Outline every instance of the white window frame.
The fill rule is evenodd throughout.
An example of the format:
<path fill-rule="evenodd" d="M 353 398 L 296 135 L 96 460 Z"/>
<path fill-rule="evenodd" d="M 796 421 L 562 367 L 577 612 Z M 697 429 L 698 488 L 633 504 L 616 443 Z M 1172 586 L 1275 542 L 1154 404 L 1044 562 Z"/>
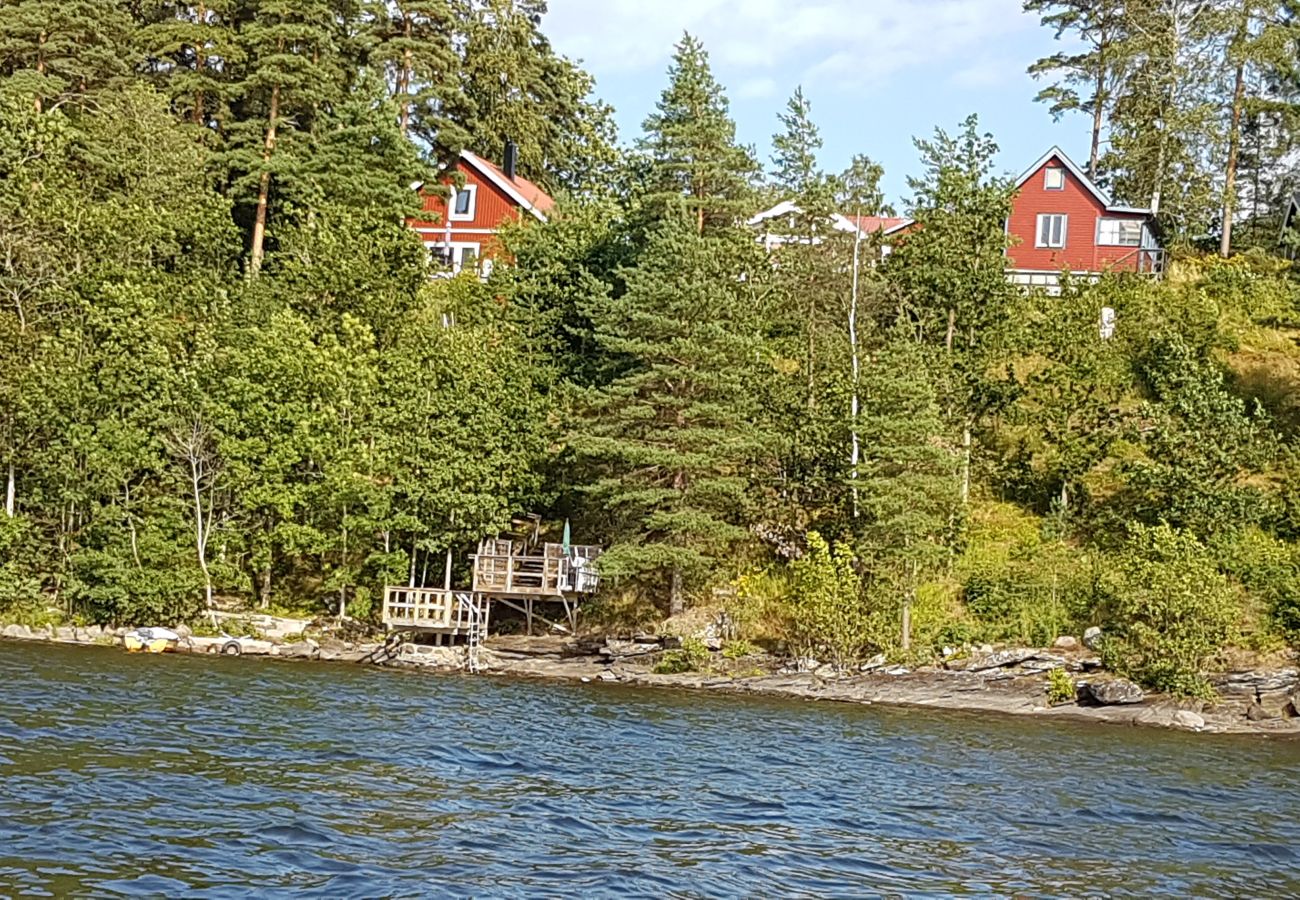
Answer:
<path fill-rule="evenodd" d="M 437 253 L 441 256 L 443 251 L 450 249 L 450 275 L 460 274 L 464 267 L 464 253 L 466 249 L 473 250 L 475 254 L 475 261 L 473 269 L 476 274 L 483 274 L 484 260 L 481 244 L 474 242 L 463 242 L 453 241 L 449 243 L 445 241 L 429 241 L 424 244 L 431 254 Z"/>
<path fill-rule="evenodd" d="M 471 221 L 475 218 L 477 195 L 477 185 L 467 184 L 457 189 L 452 185 L 453 190 L 448 207 L 448 221 Z M 456 202 L 461 191 L 467 192 L 469 196 L 468 211 L 464 213 L 456 213 Z"/>
<path fill-rule="evenodd" d="M 1097 242 L 1099 246 L 1129 247 L 1136 248 L 1143 246 L 1143 223 L 1139 220 L 1121 217 L 1099 217 L 1097 225 Z M 1107 239 L 1103 234 L 1104 225 L 1111 222 L 1131 224 L 1137 226 L 1137 241 L 1130 243 L 1119 240 L 1118 236 L 1121 230 L 1117 223 L 1115 239 Z"/>
<path fill-rule="evenodd" d="M 1062 167 L 1047 166 L 1044 170 L 1044 190 L 1049 191 L 1062 191 L 1065 189 L 1066 177 L 1065 169 Z M 1054 186 L 1051 182 L 1051 178 L 1054 172 L 1059 176 L 1059 184 Z"/>
<path fill-rule="evenodd" d="M 1068 214 L 1058 213 L 1041 213 L 1036 216 L 1035 247 L 1041 249 L 1061 249 L 1066 246 L 1068 237 Z M 1047 241 L 1043 241 L 1044 219 L 1061 219 L 1059 242 L 1054 242 L 1051 238 L 1052 234 L 1049 229 Z"/>

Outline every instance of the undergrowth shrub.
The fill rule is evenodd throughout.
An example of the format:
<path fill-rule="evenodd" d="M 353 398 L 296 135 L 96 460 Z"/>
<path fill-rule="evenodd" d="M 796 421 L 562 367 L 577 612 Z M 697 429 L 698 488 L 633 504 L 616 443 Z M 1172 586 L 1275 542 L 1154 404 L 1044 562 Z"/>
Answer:
<path fill-rule="evenodd" d="M 809 532 L 807 553 L 792 564 L 792 622 L 795 637 L 800 650 L 819 658 L 825 656 L 840 669 L 861 658 L 868 649 L 881 643 L 868 608 L 861 578 L 854 567 L 852 549 L 838 542 L 833 548 L 817 532 Z"/>
<path fill-rule="evenodd" d="M 1063 668 L 1054 668 L 1048 672 L 1047 697 L 1049 705 L 1058 705 L 1075 701 L 1077 694 L 1077 689 L 1073 680 Z"/>
<path fill-rule="evenodd" d="M 1107 629 L 1102 645 L 1102 659 L 1106 666 L 1155 689 L 1179 695 L 1212 698 L 1214 694 L 1202 671 L 1207 659 L 1226 642 L 1240 616 L 1241 606 L 1237 592 L 1220 572 L 1210 552 L 1194 537 L 1163 524 L 1152 527 L 1135 525 L 1112 570 L 1103 577 Z"/>
<path fill-rule="evenodd" d="M 699 671 L 707 667 L 710 657 L 710 653 L 706 644 L 700 638 L 684 637 L 680 649 L 668 651 L 652 670 L 657 674 L 678 674 Z"/>
<path fill-rule="evenodd" d="M 1004 642 L 1043 646 L 1051 643 L 1058 635 L 1073 633 L 1089 620 L 1096 600 L 1094 587 L 1095 575 L 1091 559 L 1058 537 L 1044 534 L 1045 521 L 1005 503 L 985 503 L 972 514 L 966 546 L 954 565 L 954 573 L 961 583 L 961 595 L 969 620 L 963 630 L 970 642 Z"/>

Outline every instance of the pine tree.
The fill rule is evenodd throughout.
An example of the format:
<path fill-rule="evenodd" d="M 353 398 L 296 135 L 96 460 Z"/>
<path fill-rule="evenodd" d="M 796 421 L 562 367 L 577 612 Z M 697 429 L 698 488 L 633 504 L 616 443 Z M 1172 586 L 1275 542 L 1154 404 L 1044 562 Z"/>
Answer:
<path fill-rule="evenodd" d="M 1005 225 L 1015 187 L 1010 180 L 991 174 L 997 146 L 989 134 L 979 134 L 977 117 L 969 116 L 956 137 L 937 128 L 934 140 L 915 140 L 927 171 L 921 178 L 908 178 L 914 194 L 912 215 L 921 227 L 907 236 L 888 259 L 888 277 L 900 293 L 905 315 L 916 323 L 923 341 L 943 347 L 946 369 L 943 381 L 944 413 L 953 427 L 961 432 L 965 454 L 963 498 L 968 497 L 973 426 L 1000 397 L 998 390 L 989 390 L 990 361 L 1002 350 L 1001 335 L 1016 322 L 1010 311 L 1018 295 L 1005 278 L 1005 253 L 1008 243 Z"/>
<path fill-rule="evenodd" d="M 746 215 L 758 166 L 750 150 L 735 143 L 735 127 L 724 91 L 711 72 L 706 51 L 697 39 L 687 33 L 677 45 L 668 72 L 670 85 L 663 91 L 655 112 L 644 121 L 644 136 L 638 140 L 638 147 L 649 158 L 648 198 L 660 208 L 683 201 L 695 218 L 698 231 L 702 233 L 707 226 L 723 226 L 734 223 Z"/>
<path fill-rule="evenodd" d="M 798 198 L 801 204 L 806 204 L 808 193 L 825 187 L 826 179 L 818 163 L 817 155 L 823 145 L 819 131 L 811 117 L 811 106 L 803 94 L 802 87 L 798 87 L 787 103 L 785 110 L 777 116 L 784 130 L 774 135 L 772 141 L 774 150 L 772 177 L 775 186 L 785 192 L 788 199 Z"/>
<path fill-rule="evenodd" d="M 1223 28 L 1229 33 L 1223 43 L 1223 63 L 1230 96 L 1223 105 L 1227 137 L 1220 208 L 1220 254 L 1228 257 L 1232 247 L 1234 225 L 1244 192 L 1257 202 L 1261 176 L 1260 167 L 1268 167 L 1272 174 L 1285 169 L 1285 150 L 1271 159 L 1260 159 L 1265 129 L 1274 137 L 1271 143 L 1289 145 L 1295 140 L 1297 109 L 1295 70 L 1296 50 L 1300 29 L 1287 4 L 1278 0 L 1235 0 L 1222 11 Z M 1255 177 L 1243 184 L 1238 181 L 1245 168 Z M 1254 155 L 1246 146 L 1248 137 L 1255 137 Z M 1277 204 L 1280 198 L 1273 197 L 1270 204 Z"/>
<path fill-rule="evenodd" d="M 248 273 L 254 277 L 260 272 L 265 254 L 272 186 L 277 173 L 283 173 L 294 158 L 283 151 L 298 133 L 310 132 L 323 103 L 339 94 L 348 75 L 338 48 L 338 25 L 330 0 L 253 0 L 240 30 L 240 49 L 246 61 L 237 87 L 240 95 L 237 126 L 231 127 L 235 145 L 230 162 L 240 176 L 235 185 L 237 194 L 249 184 L 254 194 Z"/>
<path fill-rule="evenodd" d="M 1128 8 L 1127 74 L 1116 96 L 1112 114 L 1111 147 L 1100 162 L 1117 196 L 1135 204 L 1150 204 L 1173 234 L 1200 233 L 1208 229 L 1215 204 L 1214 173 L 1226 130 L 1219 127 L 1219 93 L 1221 68 L 1216 57 L 1220 20 L 1213 5 L 1202 0 L 1165 0 L 1161 3 L 1137 4 Z"/>
<path fill-rule="evenodd" d="M 451 160 L 469 138 L 448 113 L 464 105 L 459 74 L 462 63 L 455 44 L 468 13 L 457 0 L 376 0 L 369 13 L 373 41 L 368 59 L 384 72 L 397 108 L 399 127 L 403 136 L 410 134 L 429 144 L 440 148 L 447 160 Z"/>
<path fill-rule="evenodd" d="M 129 5 L 121 0 L 8 0 L 0 17 L 0 73 L 13 87 L 33 95 L 38 111 L 50 100 L 71 96 L 82 96 L 96 89 L 123 81 L 131 73 L 136 57 L 131 42 L 133 24 Z"/>
<path fill-rule="evenodd" d="M 517 147 L 519 173 L 552 190 L 589 191 L 609 182 L 615 162 L 613 109 L 591 97 L 594 85 L 591 76 L 569 60 L 556 54 L 539 27 L 547 6 L 543 0 L 483 0 L 475 5 L 466 25 L 460 74 L 461 94 L 449 116 L 464 133 L 467 147 L 491 160 L 502 161 L 506 143 L 511 140 Z"/>
<path fill-rule="evenodd" d="M 200 0 L 192 3 L 185 0 L 165 0 L 152 10 L 148 20 L 138 32 L 138 42 L 146 50 L 150 70 L 172 99 L 176 109 L 196 125 L 206 127 L 218 134 L 229 117 L 227 105 L 231 92 L 230 77 L 243 58 L 237 42 L 237 6 L 234 0 Z"/>
<path fill-rule="evenodd" d="M 753 480 L 768 441 L 761 431 L 752 375 L 760 341 L 752 317 L 751 285 L 740 279 L 752 251 L 752 238 L 697 234 L 693 221 L 669 217 L 656 229 L 635 270 L 629 270 L 626 294 L 603 305 L 596 318 L 597 339 L 603 351 L 623 363 L 623 371 L 607 385 L 584 393 L 579 424 L 570 437 L 571 448 L 597 473 L 587 492 L 611 520 L 614 542 L 601 564 L 610 577 L 629 577 L 668 588 L 670 615 L 682 612 L 687 590 L 715 572 L 729 549 L 746 536 L 746 509 L 753 501 Z"/>
<path fill-rule="evenodd" d="M 1092 177 L 1097 178 L 1103 130 L 1119 81 L 1124 76 L 1126 47 L 1125 19 L 1123 0 L 1024 0 L 1024 12 L 1039 14 L 1043 25 L 1053 28 L 1058 40 L 1067 35 L 1082 42 L 1082 52 L 1062 51 L 1039 60 L 1029 67 L 1029 73 L 1037 79 L 1049 75 L 1058 79 L 1038 93 L 1036 100 L 1050 104 L 1052 116 L 1058 119 L 1068 112 L 1081 112 L 1091 116 L 1091 136 L 1088 171 Z"/>
<path fill-rule="evenodd" d="M 778 117 L 783 129 L 773 136 L 773 189 L 795 204 L 795 210 L 775 224 L 783 241 L 773 248 L 772 298 L 764 307 L 769 310 L 769 346 L 783 362 L 775 368 L 774 397 L 767 403 L 776 427 L 785 437 L 788 500 L 797 508 L 812 509 L 838 501 L 846 456 L 843 452 L 842 387 L 847 376 L 842 310 L 848 293 L 852 240 L 836 228 L 833 181 L 821 170 L 816 155 L 823 142 L 801 90 L 797 90 Z M 797 370 L 798 378 L 780 375 L 785 370 Z"/>

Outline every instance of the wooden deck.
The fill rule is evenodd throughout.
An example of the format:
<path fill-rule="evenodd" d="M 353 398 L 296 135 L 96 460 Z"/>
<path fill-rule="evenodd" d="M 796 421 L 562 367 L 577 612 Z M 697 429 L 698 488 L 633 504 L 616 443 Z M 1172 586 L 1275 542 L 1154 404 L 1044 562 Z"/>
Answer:
<path fill-rule="evenodd" d="M 567 595 L 593 593 L 599 585 L 599 577 L 594 566 L 602 548 L 592 545 L 572 545 L 566 551 L 562 544 L 554 543 L 543 544 L 540 552 L 529 552 L 522 542 L 502 539 L 490 539 L 481 541 L 478 554 L 474 554 L 473 587 L 474 592 L 506 597 L 559 599 Z"/>
<path fill-rule="evenodd" d="M 486 634 L 492 602 L 498 602 L 524 614 L 527 630 L 531 635 L 535 618 L 554 629 L 563 627 L 536 612 L 536 603 L 561 604 L 569 633 L 576 631 L 581 598 L 596 591 L 600 583 L 595 563 L 603 548 L 592 545 L 534 544 L 520 540 L 494 538 L 481 541 L 473 560 L 472 588 L 468 591 L 451 589 L 451 559 L 449 554 L 444 587 L 387 586 L 384 594 L 382 622 L 391 631 L 433 634 L 439 644 L 445 638 L 467 635 L 472 655 Z"/>
<path fill-rule="evenodd" d="M 485 632 L 491 604 L 472 592 L 449 590 L 442 588 L 390 587 L 385 588 L 382 621 L 388 628 L 396 630 L 423 631 L 448 635 L 470 634 L 477 627 Z"/>

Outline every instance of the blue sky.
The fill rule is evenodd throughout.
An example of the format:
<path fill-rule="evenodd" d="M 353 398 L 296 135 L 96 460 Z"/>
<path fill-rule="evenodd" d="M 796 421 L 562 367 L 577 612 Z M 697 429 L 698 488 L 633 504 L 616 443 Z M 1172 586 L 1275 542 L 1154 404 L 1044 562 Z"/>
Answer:
<path fill-rule="evenodd" d="M 765 166 L 770 162 L 770 136 L 778 127 L 776 116 L 796 86 L 802 84 L 824 138 L 823 167 L 838 172 L 855 152 L 864 152 L 885 166 L 888 197 L 900 207 L 908 194 L 905 177 L 918 169 L 911 137 L 931 134 L 936 124 L 952 131 L 970 111 L 979 114 L 982 129 L 993 133 L 1001 148 L 999 163 L 1006 171 L 1018 173 L 1056 143 L 1077 161 L 1086 162 L 1089 120 L 1075 114 L 1055 123 L 1044 105 L 1033 101 L 1040 86 L 1024 72 L 1031 62 L 1062 47 L 1052 32 L 1021 11 L 1021 0 L 612 0 L 552 0 L 543 28 L 559 51 L 578 60 L 597 78 L 599 96 L 615 106 L 622 140 L 632 141 L 665 84 L 668 59 L 683 29 L 697 35 L 709 50 L 715 74 L 727 89 L 741 140 L 755 145 Z"/>

